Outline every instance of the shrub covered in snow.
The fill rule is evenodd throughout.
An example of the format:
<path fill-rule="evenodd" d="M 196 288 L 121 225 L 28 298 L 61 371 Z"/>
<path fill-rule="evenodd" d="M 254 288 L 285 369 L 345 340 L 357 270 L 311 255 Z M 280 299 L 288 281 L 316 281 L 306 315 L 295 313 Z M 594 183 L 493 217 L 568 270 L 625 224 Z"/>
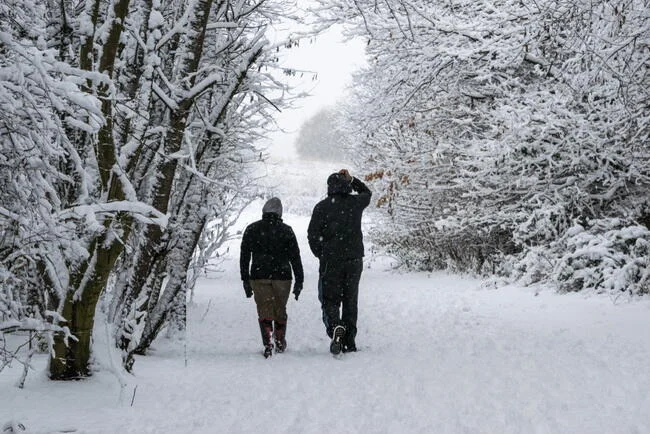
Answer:
<path fill-rule="evenodd" d="M 510 275 L 524 284 L 531 284 L 539 282 L 550 282 L 557 286 L 558 290 L 564 292 L 587 290 L 602 293 L 641 295 L 650 293 L 650 231 L 647 227 L 617 219 L 601 219 L 588 222 L 585 226 L 577 224 L 570 228 L 547 248 L 537 247 L 528 249 L 514 265 Z"/>
<path fill-rule="evenodd" d="M 587 228 L 578 225 L 573 227 L 551 246 L 551 250 L 556 252 L 557 260 L 550 276 L 553 281 L 557 282 L 562 291 L 573 291 L 587 289 L 599 292 L 618 292 L 625 291 L 631 294 L 637 295 L 650 293 L 650 231 L 644 226 L 624 224 L 620 219 L 605 219 L 592 222 Z"/>

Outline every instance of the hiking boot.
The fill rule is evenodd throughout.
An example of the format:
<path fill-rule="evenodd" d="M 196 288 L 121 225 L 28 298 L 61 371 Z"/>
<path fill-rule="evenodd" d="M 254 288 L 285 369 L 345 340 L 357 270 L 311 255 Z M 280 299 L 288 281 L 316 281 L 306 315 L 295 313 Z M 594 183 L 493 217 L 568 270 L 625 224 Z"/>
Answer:
<path fill-rule="evenodd" d="M 287 323 L 283 322 L 275 321 L 275 328 L 274 332 L 275 348 L 276 353 L 283 353 L 286 349 L 287 344 L 285 339 Z"/>
<path fill-rule="evenodd" d="M 286 349 L 286 340 L 282 340 L 280 341 L 276 340 L 275 343 L 275 349 L 276 353 L 283 353 Z"/>
<path fill-rule="evenodd" d="M 354 352 L 358 351 L 357 350 L 354 337 L 348 336 L 347 335 L 343 345 L 343 350 L 342 348 L 343 353 Z"/>
<path fill-rule="evenodd" d="M 341 353 L 343 346 L 343 342 L 345 335 L 345 327 L 340 325 L 336 325 L 333 330 L 333 337 L 330 346 L 330 352 L 335 355 L 337 355 Z"/>
<path fill-rule="evenodd" d="M 263 346 L 264 346 L 264 357 L 267 358 L 272 355 L 273 345 L 272 340 L 273 328 L 273 324 L 272 320 L 268 319 L 260 319 L 259 323 Z"/>

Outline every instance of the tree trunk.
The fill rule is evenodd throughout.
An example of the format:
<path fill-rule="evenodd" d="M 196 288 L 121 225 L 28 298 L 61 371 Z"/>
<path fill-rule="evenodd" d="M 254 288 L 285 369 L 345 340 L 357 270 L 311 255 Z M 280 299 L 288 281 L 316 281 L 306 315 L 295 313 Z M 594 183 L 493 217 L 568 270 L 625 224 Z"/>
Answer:
<path fill-rule="evenodd" d="M 142 294 L 152 291 L 146 285 L 147 279 L 151 271 L 157 268 L 156 264 L 165 255 L 161 253 L 165 249 L 164 234 L 160 227 L 156 225 L 148 225 L 144 230 L 144 242 L 139 247 L 129 280 L 124 290 L 125 303 L 123 309 L 123 313 L 131 308 L 131 304 Z M 213 0 L 203 0 L 196 3 L 191 27 L 193 40 L 180 55 L 182 62 L 182 68 L 177 74 L 181 77 L 192 76 L 189 82 L 190 88 L 194 83 L 202 55 L 206 29 Z M 156 180 L 152 190 L 152 204 L 155 208 L 163 213 L 167 213 L 172 193 L 178 165 L 178 160 L 165 158 L 159 162 L 155 170 Z M 169 130 L 163 148 L 164 155 L 170 155 L 180 151 L 194 101 L 192 97 L 180 102 L 177 109 L 170 112 L 169 119 Z M 127 355 L 132 345 L 129 338 L 121 338 L 119 346 Z M 124 360 L 126 366 L 130 366 L 133 362 L 128 354 Z"/>
<path fill-rule="evenodd" d="M 73 276 L 77 292 L 69 291 L 60 314 L 65 318 L 71 333 L 77 340 L 70 339 L 66 342 L 62 335 L 54 335 L 53 354 L 50 359 L 49 372 L 50 378 L 54 380 L 67 380 L 76 379 L 90 375 L 89 365 L 91 353 L 92 333 L 96 306 L 100 296 L 106 286 L 109 276 L 114 264 L 122 249 L 122 245 L 114 241 L 109 247 L 105 247 L 105 236 L 95 241 L 93 258 Z M 127 237 L 131 227 L 127 224 L 124 228 L 123 236 Z M 130 222 L 130 217 L 123 215 L 123 220 Z M 87 272 L 88 280 L 84 281 Z"/>
<path fill-rule="evenodd" d="M 70 380 L 90 375 L 89 364 L 91 353 L 92 331 L 96 306 L 100 296 L 106 286 L 111 271 L 123 248 L 119 238 L 127 239 L 130 233 L 132 217 L 118 214 L 116 218 L 107 218 L 104 223 L 105 231 L 90 243 L 90 259 L 76 273 L 72 274 L 70 288 L 60 312 L 65 319 L 70 330 L 77 340 L 64 340 L 63 336 L 58 335 L 54 336 L 53 351 L 50 360 L 50 378 L 57 380 Z M 99 94 L 102 99 L 102 111 L 106 122 L 100 129 L 98 136 L 97 151 L 97 160 L 102 191 L 106 194 L 107 202 L 125 199 L 124 189 L 120 181 L 111 174 L 117 160 L 113 135 L 113 104 L 107 92 L 107 85 L 100 85 Z M 108 35 L 103 47 L 99 70 L 112 77 L 120 37 L 123 30 L 123 22 L 128 12 L 129 0 L 116 0 L 113 5 L 114 9 L 114 18 L 108 29 Z M 85 63 L 90 55 L 90 49 L 87 44 L 94 39 L 90 36 L 81 50 L 83 68 L 90 70 L 93 62 Z M 96 2 L 93 11 L 93 24 L 96 25 L 96 16 L 99 2 Z M 113 224 L 119 225 L 121 232 L 118 238 L 114 233 L 117 229 Z"/>
<path fill-rule="evenodd" d="M 188 219 L 182 224 L 182 231 L 174 237 L 178 240 L 166 256 L 168 261 L 167 271 L 166 275 L 168 278 L 163 290 L 158 289 L 162 294 L 160 298 L 153 301 L 154 303 L 147 316 L 142 336 L 138 345 L 132 352 L 136 354 L 144 354 L 162 329 L 172 310 L 179 310 L 178 303 L 186 304 L 184 299 L 179 300 L 179 294 L 185 294 L 186 290 L 187 271 L 192 259 L 192 255 L 202 232 L 207 217 L 196 212 L 190 214 Z"/>

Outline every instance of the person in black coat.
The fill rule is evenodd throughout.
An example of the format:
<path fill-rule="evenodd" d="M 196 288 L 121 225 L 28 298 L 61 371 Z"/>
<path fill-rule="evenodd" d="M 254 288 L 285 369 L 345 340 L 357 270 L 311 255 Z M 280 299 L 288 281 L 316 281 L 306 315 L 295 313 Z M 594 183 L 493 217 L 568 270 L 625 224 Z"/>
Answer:
<path fill-rule="evenodd" d="M 298 243 L 292 228 L 282 222 L 282 202 L 275 197 L 268 200 L 262 210 L 262 219 L 251 224 L 245 229 L 240 249 L 240 272 L 246 297 L 254 296 L 257 308 L 259 324 L 266 358 L 272 355 L 274 340 L 276 353 L 284 352 L 286 348 L 286 337 L 287 317 L 286 306 L 291 288 L 292 270 L 295 278 L 293 293 L 297 301 L 303 286 L 304 276 Z"/>
<path fill-rule="evenodd" d="M 356 344 L 359 282 L 363 267 L 364 248 L 361 221 L 363 211 L 370 203 L 371 191 L 361 180 L 352 177 L 346 168 L 327 177 L 328 196 L 314 207 L 308 230 L 308 240 L 311 251 L 320 260 L 319 275 L 319 295 L 327 334 L 331 338 L 330 351 L 334 354 L 356 351 Z"/>

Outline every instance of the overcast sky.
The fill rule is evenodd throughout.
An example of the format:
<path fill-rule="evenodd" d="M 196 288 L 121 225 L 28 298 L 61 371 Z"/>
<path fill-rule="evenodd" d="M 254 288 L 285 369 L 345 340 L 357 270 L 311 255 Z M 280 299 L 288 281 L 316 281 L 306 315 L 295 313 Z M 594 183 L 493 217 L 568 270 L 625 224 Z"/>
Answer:
<path fill-rule="evenodd" d="M 298 74 L 295 78 L 289 80 L 295 91 L 303 91 L 308 92 L 312 95 L 295 103 L 296 108 L 283 110 L 277 117 L 279 124 L 287 133 L 279 132 L 271 136 L 272 144 L 268 150 L 272 157 L 295 157 L 295 150 L 293 144 L 302 123 L 317 112 L 320 108 L 333 105 L 344 96 L 347 87 L 351 82 L 352 73 L 365 64 L 364 53 L 364 42 L 360 40 L 346 40 L 342 35 L 340 27 L 333 27 L 326 33 L 314 38 L 303 40 L 300 45 L 289 50 L 285 50 L 281 62 L 282 66 L 290 67 L 297 70 L 312 71 L 317 74 L 317 79 L 313 80 L 313 73 Z"/>

